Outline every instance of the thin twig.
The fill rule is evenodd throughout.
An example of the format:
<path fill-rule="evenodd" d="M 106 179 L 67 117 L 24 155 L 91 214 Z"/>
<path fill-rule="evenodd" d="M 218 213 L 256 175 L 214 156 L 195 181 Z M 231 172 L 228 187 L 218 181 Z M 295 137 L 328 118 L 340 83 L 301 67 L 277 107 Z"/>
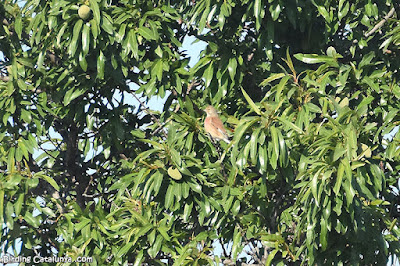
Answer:
<path fill-rule="evenodd" d="M 167 134 L 164 129 L 164 125 L 162 125 L 162 124 L 158 118 L 154 116 L 151 112 L 140 99 L 136 96 L 135 92 L 132 92 L 132 94 L 136 99 L 139 103 L 140 105 L 140 109 L 144 111 L 151 116 L 151 119 L 156 123 L 163 129 L 162 132 L 165 138 L 166 137 L 167 139 Z"/>
<path fill-rule="evenodd" d="M 189 94 L 193 87 L 196 87 L 202 83 L 200 82 L 198 82 L 198 81 L 194 79 L 188 86 L 188 88 L 186 94 L 187 95 Z"/>
<path fill-rule="evenodd" d="M 48 140 L 49 140 L 53 146 L 54 146 L 56 150 L 61 151 L 61 148 L 60 150 L 62 143 L 62 141 L 59 142 L 61 143 L 56 143 L 54 142 L 52 137 L 50 136 L 49 132 L 46 132 L 47 141 Z"/>
<path fill-rule="evenodd" d="M 98 193 L 90 195 L 85 193 L 82 194 L 82 195 L 87 198 L 95 198 L 100 196 L 102 195 Z"/>
<path fill-rule="evenodd" d="M 219 240 L 221 246 L 225 257 L 228 258 L 229 256 L 225 248 L 221 238 L 217 239 Z"/>
<path fill-rule="evenodd" d="M 42 151 L 44 151 L 46 154 L 54 159 L 57 159 L 57 157 L 56 157 L 51 154 L 45 149 L 41 147 L 40 147 Z"/>
<path fill-rule="evenodd" d="M 393 16 L 395 12 L 395 8 L 393 7 L 385 17 L 377 24 L 368 32 L 365 35 L 365 37 L 368 37 L 381 28 L 389 18 Z"/>
<path fill-rule="evenodd" d="M 166 123 L 159 125 L 159 127 L 155 129 L 152 133 L 153 136 L 158 134 L 159 131 L 163 130 Z M 166 121 L 169 122 L 171 119 L 170 118 Z"/>
<path fill-rule="evenodd" d="M 257 245 L 253 245 L 253 243 L 251 242 L 249 242 L 249 246 L 255 256 L 252 256 L 252 259 L 259 264 L 262 264 L 262 260 L 258 257 L 260 257 L 260 253 L 259 249 Z"/>
<path fill-rule="evenodd" d="M 99 194 L 93 194 L 91 195 L 87 194 L 88 191 L 92 182 L 93 182 L 93 177 L 91 174 L 90 179 L 82 195 L 85 197 L 89 198 L 93 198 L 99 196 Z"/>

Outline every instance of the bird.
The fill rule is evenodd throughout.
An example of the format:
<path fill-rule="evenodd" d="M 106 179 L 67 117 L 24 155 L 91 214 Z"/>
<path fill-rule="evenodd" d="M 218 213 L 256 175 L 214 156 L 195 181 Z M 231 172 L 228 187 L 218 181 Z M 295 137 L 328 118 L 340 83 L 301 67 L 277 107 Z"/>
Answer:
<path fill-rule="evenodd" d="M 207 116 L 205 119 L 204 124 L 205 131 L 210 135 L 212 139 L 218 140 L 222 140 L 229 144 L 230 142 L 228 137 L 227 132 L 216 110 L 213 106 L 209 105 L 203 110 L 206 112 Z"/>

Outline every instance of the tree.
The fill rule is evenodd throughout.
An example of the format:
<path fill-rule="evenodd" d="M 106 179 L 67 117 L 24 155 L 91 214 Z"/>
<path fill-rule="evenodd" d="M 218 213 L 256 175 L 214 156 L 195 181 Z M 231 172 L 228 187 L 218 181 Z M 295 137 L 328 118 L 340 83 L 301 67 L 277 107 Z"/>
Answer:
<path fill-rule="evenodd" d="M 20 256 L 91 256 L 96 264 L 212 264 L 218 262 L 226 264 L 245 263 L 282 265 L 315 264 L 383 265 L 400 255 L 399 192 L 399 64 L 400 29 L 396 14 L 400 8 L 395 1 L 287 1 L 283 0 L 227 1 L 110 1 L 100 0 L 78 1 L 54 1 L 27 0 L 22 8 L 16 0 L 5 0 L 0 5 L 0 50 L 3 54 L 1 65 L 0 98 L 0 223 L 4 225 L 0 237 L 5 252 L 11 249 Z M 231 144 L 215 143 L 204 133 L 202 109 L 208 104 L 216 106 L 228 127 L 234 130 Z M 188 65 L 189 58 L 181 48 L 184 36 L 194 36 L 208 44 L 194 68 Z M 161 113 L 146 107 L 147 100 L 157 96 L 167 99 Z M 223 255 L 216 254 L 215 243 L 223 245 Z M 245 249 L 248 257 L 239 256 Z"/>

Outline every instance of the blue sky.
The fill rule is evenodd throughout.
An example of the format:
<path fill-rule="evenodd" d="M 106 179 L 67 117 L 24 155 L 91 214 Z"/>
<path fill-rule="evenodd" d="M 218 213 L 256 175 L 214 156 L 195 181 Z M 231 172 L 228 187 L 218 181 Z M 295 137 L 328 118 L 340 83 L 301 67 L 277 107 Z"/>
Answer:
<path fill-rule="evenodd" d="M 193 43 L 196 39 L 195 37 L 191 36 L 186 36 L 183 42 L 182 49 L 182 50 L 187 52 L 187 54 L 190 58 L 189 64 L 191 68 L 194 65 L 198 62 L 200 53 L 206 46 L 205 42 L 201 41 L 194 43 Z M 163 105 L 168 95 L 163 99 L 162 99 L 158 97 L 153 97 L 148 103 L 148 107 L 153 110 L 155 110 L 162 111 L 163 107 Z M 132 99 L 132 101 L 137 102 L 131 95 L 130 97 L 126 99 Z"/>

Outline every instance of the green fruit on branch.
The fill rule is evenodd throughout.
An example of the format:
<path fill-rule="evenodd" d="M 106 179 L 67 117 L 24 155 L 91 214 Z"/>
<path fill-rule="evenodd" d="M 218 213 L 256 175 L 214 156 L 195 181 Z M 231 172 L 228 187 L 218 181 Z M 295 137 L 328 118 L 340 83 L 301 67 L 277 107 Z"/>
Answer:
<path fill-rule="evenodd" d="M 87 5 L 83 5 L 79 7 L 78 14 L 81 19 L 86 20 L 90 17 L 90 13 L 91 11 L 90 7 L 87 6 Z"/>

